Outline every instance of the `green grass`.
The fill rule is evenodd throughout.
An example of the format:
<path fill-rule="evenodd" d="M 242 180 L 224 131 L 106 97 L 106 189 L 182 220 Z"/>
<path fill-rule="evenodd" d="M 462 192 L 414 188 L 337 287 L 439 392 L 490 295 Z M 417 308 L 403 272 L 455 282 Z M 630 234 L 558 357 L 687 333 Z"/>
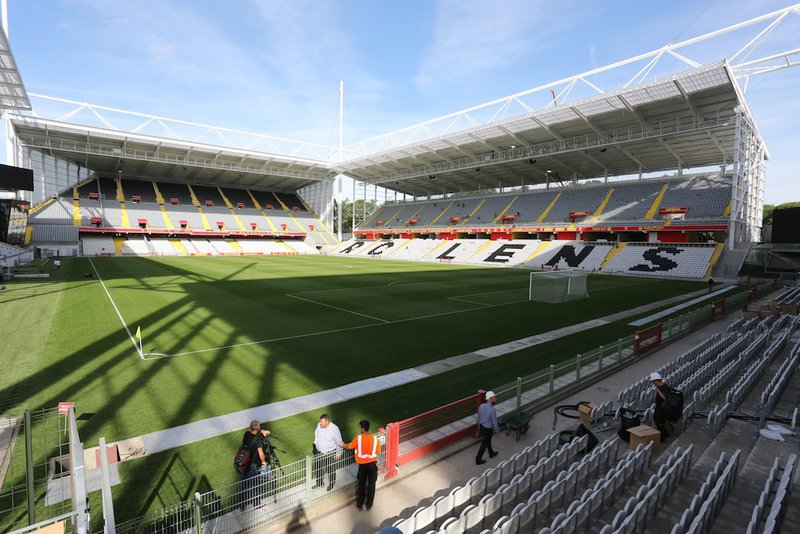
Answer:
<path fill-rule="evenodd" d="M 111 441 L 334 387 L 570 325 L 705 287 L 702 282 L 666 281 L 598 275 L 589 277 L 590 298 L 559 305 L 527 302 L 528 271 L 347 258 L 294 257 L 200 258 L 105 258 L 92 260 L 130 329 L 143 328 L 145 351 L 176 356 L 141 360 L 99 281 L 83 277 L 94 270 L 88 259 L 65 260 L 62 271 L 52 271 L 49 281 L 13 281 L 0 296 L 0 334 L 4 347 L 4 373 L 0 374 L 0 410 L 16 412 L 22 407 L 54 407 L 58 401 L 73 400 L 83 417 L 78 427 L 86 446 L 94 446 L 101 435 Z M 382 393 L 324 408 L 332 413 L 347 436 L 353 434 L 358 420 L 365 416 L 379 423 L 397 420 L 466 395 L 481 387 L 498 385 L 632 332 L 628 319 L 498 358 L 464 367 Z M 122 464 L 123 484 L 114 490 L 120 519 L 133 517 L 191 495 L 193 491 L 233 483 L 234 474 L 229 466 L 240 432 Z M 285 461 L 298 460 L 308 452 L 312 430 L 320 410 L 269 423 L 284 441 Z"/>

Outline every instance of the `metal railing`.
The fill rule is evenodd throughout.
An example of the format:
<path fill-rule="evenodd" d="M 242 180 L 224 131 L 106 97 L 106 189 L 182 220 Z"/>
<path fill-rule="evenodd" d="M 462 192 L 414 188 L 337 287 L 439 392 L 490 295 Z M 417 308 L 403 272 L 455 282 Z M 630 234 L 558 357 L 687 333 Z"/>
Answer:
<path fill-rule="evenodd" d="M 222 534 L 248 531 L 276 520 L 294 515 L 303 516 L 308 505 L 336 494 L 352 493 L 358 468 L 353 451 L 340 449 L 330 453 L 306 457 L 301 460 L 280 466 L 274 461 L 264 470 L 256 471 L 234 483 L 204 492 L 195 493 L 194 498 L 116 525 L 116 534 L 146 533 L 155 534 L 192 531 L 197 532 L 206 531 Z M 382 450 L 378 460 L 379 473 L 386 473 L 386 433 L 382 430 L 375 435 L 382 442 Z"/>

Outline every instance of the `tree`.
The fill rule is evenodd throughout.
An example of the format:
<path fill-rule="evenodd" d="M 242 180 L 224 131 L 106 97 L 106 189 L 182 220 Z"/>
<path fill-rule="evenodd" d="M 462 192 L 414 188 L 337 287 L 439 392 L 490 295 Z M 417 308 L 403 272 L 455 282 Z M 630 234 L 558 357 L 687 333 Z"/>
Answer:
<path fill-rule="evenodd" d="M 772 219 L 774 210 L 787 208 L 800 207 L 800 202 L 789 202 L 778 205 L 766 204 L 764 205 L 762 222 L 763 225 L 772 224 Z"/>
<path fill-rule="evenodd" d="M 353 220 L 353 202 L 346 198 L 342 203 L 342 210 L 343 214 L 342 221 L 342 229 L 343 233 L 347 233 L 351 232 Z M 355 214 L 356 228 L 363 222 L 364 212 L 364 199 L 355 200 Z M 366 200 L 366 214 L 367 218 L 376 209 L 377 205 L 373 200 Z M 334 210 L 334 231 L 338 231 L 338 225 L 339 209 L 338 203 L 335 203 Z"/>

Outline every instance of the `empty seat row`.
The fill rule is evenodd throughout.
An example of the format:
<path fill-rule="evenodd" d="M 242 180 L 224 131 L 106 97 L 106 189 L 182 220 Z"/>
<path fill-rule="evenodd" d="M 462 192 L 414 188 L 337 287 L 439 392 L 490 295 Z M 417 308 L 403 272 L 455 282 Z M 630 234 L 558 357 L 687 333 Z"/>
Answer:
<path fill-rule="evenodd" d="M 693 398 L 696 405 L 700 410 L 704 409 L 710 401 L 718 396 L 724 387 L 741 372 L 744 367 L 749 364 L 753 357 L 760 353 L 766 346 L 769 336 L 769 332 L 763 332 L 750 342 L 745 349 L 739 352 L 738 356 L 734 355 L 733 359 L 718 367 L 713 376 L 694 392 Z"/>
<path fill-rule="evenodd" d="M 667 499 L 681 483 L 691 468 L 693 449 L 692 444 L 685 449 L 678 447 L 668 459 L 666 463 L 662 464 L 657 473 L 653 474 L 646 483 L 642 485 L 634 496 L 630 497 L 623 507 L 615 516 L 611 524 L 601 528 L 601 534 L 644 531 L 648 523 L 665 503 Z"/>
<path fill-rule="evenodd" d="M 789 357 L 781 365 L 778 370 L 763 391 L 761 395 L 759 411 L 765 417 L 771 414 L 788 382 L 800 361 L 800 340 L 794 346 Z"/>
<path fill-rule="evenodd" d="M 763 355 L 755 361 L 726 393 L 726 402 L 731 404 L 732 409 L 738 409 L 742 402 L 772 363 L 776 357 L 784 347 L 792 334 L 788 331 L 784 331 L 773 341 Z"/>
<path fill-rule="evenodd" d="M 603 268 L 603 272 L 612 272 L 638 276 L 654 276 L 676 278 L 703 278 L 708 270 L 716 247 L 712 245 L 698 246 L 688 246 L 673 244 L 665 244 L 649 243 L 647 244 L 628 244 L 617 253 Z"/>
<path fill-rule="evenodd" d="M 508 516 L 500 517 L 493 525 L 489 522 L 484 523 L 495 533 L 511 534 L 531 532 L 543 523 L 546 517 L 564 508 L 568 500 L 575 499 L 580 493 L 582 499 L 587 495 L 601 492 L 609 502 L 619 495 L 631 481 L 639 477 L 643 471 L 649 467 L 652 457 L 652 444 L 638 446 L 635 451 L 629 451 L 614 466 L 609 468 L 595 483 L 592 487 L 586 487 L 587 480 L 593 471 L 601 468 L 595 464 L 604 463 L 603 458 L 609 460 L 616 455 L 619 441 L 614 438 L 601 445 L 601 450 L 572 465 L 568 471 L 560 473 L 556 480 L 548 482 L 542 490 L 533 493 L 527 500 L 516 505 Z M 596 504 L 599 510 L 604 501 Z"/>
<path fill-rule="evenodd" d="M 447 496 L 439 497 L 430 505 L 418 508 L 409 517 L 396 521 L 394 525 L 405 534 L 423 532 L 441 526 L 447 519 L 459 517 L 467 506 L 479 504 L 484 498 L 493 497 L 492 505 L 502 504 L 504 497 L 510 506 L 511 495 L 524 495 L 542 488 L 547 481 L 551 480 L 573 460 L 581 448 L 586 446 L 586 441 L 567 443 L 559 447 L 559 434 L 551 434 L 504 461 L 494 468 L 487 469 L 481 476 L 472 478 L 463 485 L 452 489 Z"/>
<path fill-rule="evenodd" d="M 697 534 L 709 532 L 710 528 L 720 511 L 737 478 L 741 449 L 737 450 L 727 461 L 724 468 L 712 486 L 706 486 L 708 479 L 680 519 L 673 527 L 671 534 Z"/>
<path fill-rule="evenodd" d="M 796 454 L 792 454 L 787 460 L 781 474 L 779 466 L 779 459 L 775 458 L 772 468 L 769 473 L 765 485 L 753 510 L 746 534 L 753 534 L 757 532 L 768 534 L 780 531 L 788 500 L 791 493 L 798 458 Z M 766 506 L 771 495 L 773 497 L 771 506 Z"/>

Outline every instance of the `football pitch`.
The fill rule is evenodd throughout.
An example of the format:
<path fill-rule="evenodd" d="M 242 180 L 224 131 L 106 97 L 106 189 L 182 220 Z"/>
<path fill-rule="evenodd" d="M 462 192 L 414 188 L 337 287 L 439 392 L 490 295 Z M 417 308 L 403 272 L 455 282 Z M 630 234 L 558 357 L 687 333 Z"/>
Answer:
<path fill-rule="evenodd" d="M 113 441 L 324 390 L 526 337 L 702 289 L 705 283 L 600 275 L 588 276 L 589 298 L 555 305 L 528 301 L 529 271 L 339 257 L 293 256 L 275 257 L 78 258 L 65 260 L 61 271 L 44 264 L 49 280 L 13 280 L 0 295 L 0 337 L 3 341 L 4 372 L 0 376 L 0 412 L 18 414 L 21 408 L 49 408 L 61 401 L 74 401 L 80 416 L 79 430 L 86 447 L 96 446 L 99 436 Z M 330 411 L 348 436 L 361 417 L 385 424 L 469 395 L 479 388 L 494 387 L 633 332 L 627 319 L 330 407 L 267 424 L 282 438 L 287 462 L 307 455 L 314 424 L 320 411 Z M 162 496 L 164 476 L 190 493 L 202 484 L 214 486 L 232 483 L 235 477 L 227 459 L 240 437 L 238 432 L 120 465 L 124 483 L 113 491 L 126 503 L 120 513 L 128 517 L 186 498 L 185 491 Z M 143 357 L 138 352 L 134 335 L 141 326 Z M 181 466 L 185 484 L 175 482 L 175 465 Z"/>
<path fill-rule="evenodd" d="M 551 330 L 701 288 L 702 283 L 605 276 L 589 276 L 589 298 L 558 305 L 527 301 L 529 271 L 348 258 L 298 256 L 294 257 L 86 258 L 68 260 L 61 271 L 51 270 L 49 281 L 14 281 L 0 296 L 4 345 L 10 349 L 0 387 L 4 411 L 21 404 L 36 408 L 53 406 L 60 401 L 75 401 L 80 411 L 94 414 L 81 433 L 90 441 L 104 434 L 111 441 L 326 389 Z M 132 336 L 141 326 L 145 359 L 140 358 Z M 543 366 L 531 358 L 517 373 L 526 374 Z M 465 392 L 452 391 L 453 399 Z"/>

